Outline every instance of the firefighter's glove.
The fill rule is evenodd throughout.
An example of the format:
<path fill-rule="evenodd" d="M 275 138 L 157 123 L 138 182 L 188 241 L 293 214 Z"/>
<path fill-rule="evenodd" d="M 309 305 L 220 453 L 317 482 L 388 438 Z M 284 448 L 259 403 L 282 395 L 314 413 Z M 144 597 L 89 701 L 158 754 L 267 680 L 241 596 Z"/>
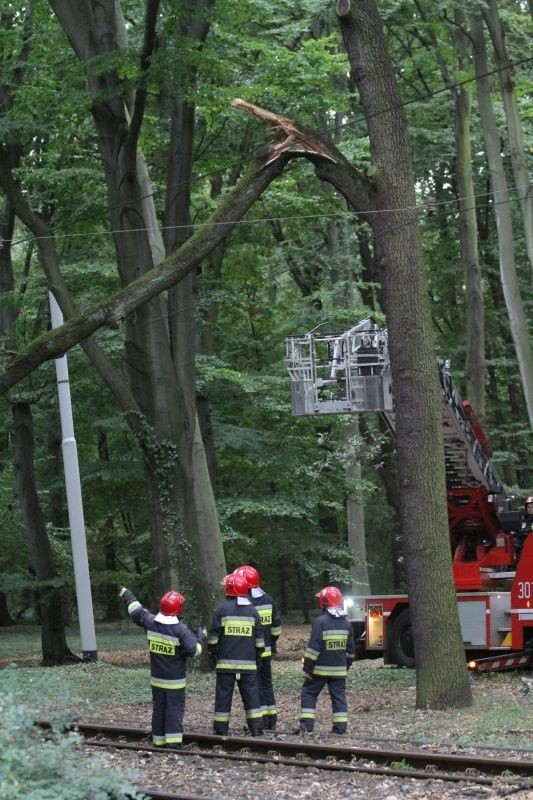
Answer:
<path fill-rule="evenodd" d="M 204 647 L 207 641 L 207 632 L 205 627 L 199 626 L 196 632 L 196 637 L 199 644 L 203 647 Z"/>
<path fill-rule="evenodd" d="M 347 669 L 348 671 L 351 667 L 353 663 L 354 659 L 349 657 L 347 659 Z"/>
<path fill-rule="evenodd" d="M 309 677 L 313 677 L 314 663 L 311 658 L 304 658 L 303 661 L 303 670 L 305 674 Z"/>
<path fill-rule="evenodd" d="M 126 587 L 122 587 L 119 592 L 119 597 L 122 598 L 123 598 L 125 594 L 128 590 Z"/>
<path fill-rule="evenodd" d="M 217 647 L 208 647 L 208 664 L 210 669 L 215 670 L 217 663 Z"/>
<path fill-rule="evenodd" d="M 277 653 L 277 639 L 272 638 L 271 645 L 271 650 L 272 656 L 276 655 Z"/>
<path fill-rule="evenodd" d="M 256 649 L 256 664 L 258 668 L 261 666 L 262 662 L 262 656 L 264 651 L 264 647 L 260 649 Z"/>

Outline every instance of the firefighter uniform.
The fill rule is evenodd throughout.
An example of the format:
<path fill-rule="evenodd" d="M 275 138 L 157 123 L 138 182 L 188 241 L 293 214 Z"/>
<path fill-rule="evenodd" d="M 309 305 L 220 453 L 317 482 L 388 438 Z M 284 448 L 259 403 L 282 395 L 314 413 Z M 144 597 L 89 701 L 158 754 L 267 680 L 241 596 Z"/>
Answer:
<path fill-rule="evenodd" d="M 528 515 L 524 514 L 521 520 L 520 531 L 524 536 L 528 534 L 533 532 L 533 516 Z"/>
<path fill-rule="evenodd" d="M 237 683 L 245 711 L 248 726 L 253 736 L 263 732 L 263 717 L 260 700 L 257 673 L 257 666 L 265 645 L 260 616 L 248 598 L 239 596 L 226 598 L 215 610 L 208 636 L 208 647 L 211 658 L 216 667 L 216 684 L 214 722 L 213 730 L 215 734 L 228 735 L 230 716 L 234 687 Z"/>
<path fill-rule="evenodd" d="M 310 732 L 314 729 L 315 714 L 317 699 L 324 686 L 327 686 L 332 705 L 332 732 L 340 734 L 346 733 L 348 719 L 346 697 L 346 680 L 347 672 L 354 659 L 354 638 L 351 624 L 346 618 L 345 612 L 339 608 L 328 608 L 314 621 L 308 645 L 304 655 L 304 671 L 306 675 L 301 691 L 300 728 Z"/>
<path fill-rule="evenodd" d="M 127 605 L 128 614 L 135 623 L 146 630 L 150 661 L 151 682 L 153 703 L 152 726 L 152 739 L 155 746 L 181 747 L 183 737 L 183 719 L 185 703 L 186 673 L 186 657 L 199 656 L 203 649 L 195 636 L 184 623 L 180 622 L 177 616 L 170 616 L 159 613 L 155 615 L 144 608 L 130 590 L 122 589 L 120 595 Z"/>
<path fill-rule="evenodd" d="M 524 511 L 521 515 L 520 522 L 520 529 L 514 533 L 513 540 L 515 548 L 516 559 L 520 557 L 526 538 L 529 534 L 533 533 L 533 497 L 528 497 L 524 506 Z"/>
<path fill-rule="evenodd" d="M 260 617 L 264 633 L 265 648 L 258 666 L 258 682 L 264 727 L 270 730 L 275 730 L 277 722 L 277 711 L 275 700 L 272 677 L 272 655 L 276 652 L 278 639 L 281 633 L 281 619 L 279 611 L 271 596 L 260 588 L 260 587 L 250 589 L 251 600 Z"/>

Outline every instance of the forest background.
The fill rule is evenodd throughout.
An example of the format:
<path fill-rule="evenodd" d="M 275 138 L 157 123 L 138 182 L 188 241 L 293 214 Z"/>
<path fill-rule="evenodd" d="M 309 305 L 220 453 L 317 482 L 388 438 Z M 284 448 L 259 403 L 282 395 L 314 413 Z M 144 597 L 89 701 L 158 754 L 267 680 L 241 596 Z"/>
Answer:
<path fill-rule="evenodd" d="M 392 443 L 376 415 L 299 419 L 291 416 L 289 382 L 284 363 L 285 336 L 314 329 L 342 332 L 370 315 L 384 325 L 371 228 L 329 184 L 317 182 L 311 163 L 298 158 L 278 177 L 234 228 L 180 284 L 129 316 L 124 325 L 104 328 L 68 354 L 96 618 L 110 620 L 119 614 L 116 583 L 127 583 L 150 605 L 174 580 L 202 608 L 214 598 L 202 579 L 204 554 L 209 548 L 213 574 L 253 559 L 283 610 L 300 609 L 307 620 L 313 594 L 325 581 L 384 593 L 404 589 Z M 209 225 L 213 213 L 239 183 L 265 140 L 265 126 L 230 106 L 236 96 L 325 133 L 363 175 L 371 170 L 368 134 L 340 37 L 334 4 L 321 2 L 129 2 L 101 4 L 114 18 L 120 49 L 97 49 L 92 33 L 110 22 L 95 17 L 93 3 L 35 2 L 2 5 L 1 60 L 0 185 L 3 193 L 0 306 L 4 366 L 49 327 L 48 289 L 52 287 L 66 317 L 87 313 L 101 300 L 136 279 Z M 523 2 L 381 2 L 379 6 L 412 140 L 418 217 L 438 356 L 451 359 L 453 378 L 474 405 L 490 438 L 496 463 L 509 490 L 521 499 L 531 492 L 531 355 L 527 353 L 532 314 L 530 181 L 513 164 L 531 159 L 531 5 Z M 2 397 L 0 624 L 34 615 L 34 597 L 69 616 L 75 609 L 54 364 L 48 361 Z M 483 79 L 488 86 L 503 173 L 496 184 L 481 90 Z M 516 111 L 510 122 L 509 91 Z"/>

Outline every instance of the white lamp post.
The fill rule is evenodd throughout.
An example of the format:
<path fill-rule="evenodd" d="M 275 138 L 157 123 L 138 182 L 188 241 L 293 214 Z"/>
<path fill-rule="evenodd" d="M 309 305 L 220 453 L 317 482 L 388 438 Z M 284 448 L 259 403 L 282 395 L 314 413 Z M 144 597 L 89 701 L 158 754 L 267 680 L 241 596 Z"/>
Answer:
<path fill-rule="evenodd" d="M 75 582 L 80 630 L 83 661 L 97 661 L 97 652 L 91 589 L 86 541 L 80 478 L 71 402 L 67 358 L 63 356 L 55 360 L 62 435 L 62 447 L 69 521 L 71 536 Z M 49 297 L 52 328 L 56 328 L 63 324 L 63 315 L 51 291 Z"/>

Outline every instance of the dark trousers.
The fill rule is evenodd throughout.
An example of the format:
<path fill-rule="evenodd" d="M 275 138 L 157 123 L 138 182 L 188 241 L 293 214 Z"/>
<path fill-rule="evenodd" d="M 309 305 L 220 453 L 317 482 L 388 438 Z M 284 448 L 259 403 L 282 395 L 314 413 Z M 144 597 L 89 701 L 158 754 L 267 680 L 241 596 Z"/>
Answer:
<path fill-rule="evenodd" d="M 300 724 L 308 731 L 312 731 L 314 727 L 316 705 L 319 694 L 327 684 L 332 706 L 332 732 L 342 734 L 347 732 L 347 725 L 346 678 L 312 676 L 305 678 L 301 691 L 301 701 Z"/>
<path fill-rule="evenodd" d="M 238 673 L 217 671 L 216 680 L 214 721 L 213 729 L 216 734 L 227 735 L 229 730 L 229 722 L 235 683 L 238 687 L 245 711 L 248 726 L 251 731 L 262 731 L 264 726 L 256 671 Z"/>
<path fill-rule="evenodd" d="M 160 689 L 152 686 L 153 709 L 152 718 L 152 738 L 154 745 L 163 746 L 167 744 L 178 744 L 182 742 L 183 736 L 183 720 L 185 704 L 185 689 Z"/>
<path fill-rule="evenodd" d="M 277 716 L 277 712 L 273 687 L 272 674 L 272 658 L 269 656 L 262 658 L 257 672 L 259 687 L 259 693 L 263 716 L 264 728 L 272 730 L 276 729 Z"/>

